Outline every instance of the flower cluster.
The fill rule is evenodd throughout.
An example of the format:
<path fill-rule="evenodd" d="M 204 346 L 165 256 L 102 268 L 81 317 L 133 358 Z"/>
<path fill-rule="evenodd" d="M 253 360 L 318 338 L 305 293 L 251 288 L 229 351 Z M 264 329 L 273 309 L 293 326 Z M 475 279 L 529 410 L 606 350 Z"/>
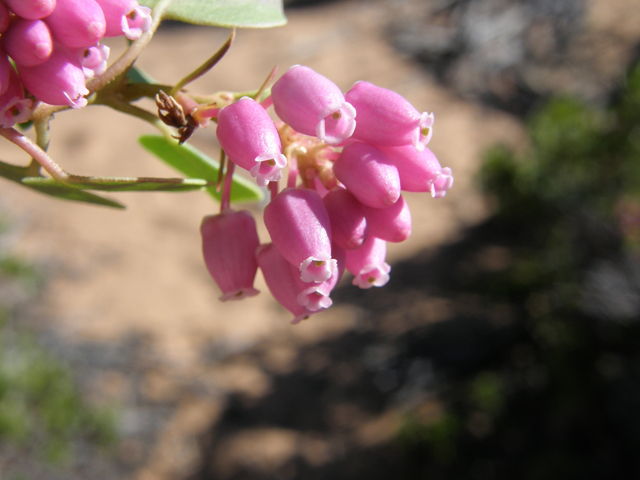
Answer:
<path fill-rule="evenodd" d="M 31 113 L 33 101 L 25 96 L 25 90 L 37 100 L 53 105 L 65 105 L 80 109 L 88 103 L 84 96 L 89 93 L 85 85 L 85 80 L 102 74 L 106 70 L 109 48 L 99 43 L 103 37 L 113 37 L 123 35 L 133 41 L 151 26 L 151 12 L 149 8 L 140 6 L 136 0 L 3 0 L 0 4 L 0 126 L 7 128 L 27 120 Z"/>
<path fill-rule="evenodd" d="M 345 269 L 354 275 L 353 284 L 363 289 L 388 283 L 390 267 L 386 262 L 386 242 L 402 242 L 410 236 L 411 216 L 401 191 L 428 192 L 435 198 L 443 197 L 453 182 L 451 169 L 442 167 L 427 146 L 432 136 L 434 115 L 419 112 L 399 94 L 366 82 L 358 82 L 344 95 L 333 82 L 309 68 L 297 65 L 288 70 L 272 87 L 270 97 L 260 103 L 246 96 L 218 111 L 216 135 L 223 150 L 233 164 L 249 171 L 259 185 L 270 187 L 271 200 L 264 210 L 264 220 L 272 243 L 260 245 L 254 220 L 247 211 L 235 211 L 224 206 L 221 214 L 205 217 L 201 227 L 205 264 L 223 293 L 221 300 L 244 298 L 258 293 L 252 283 L 259 267 L 271 292 L 278 302 L 294 314 L 293 324 L 330 306 L 332 302 L 329 296 Z M 287 187 L 278 192 L 278 185 L 284 166 L 288 166 Z M 272 105 L 281 122 L 276 124 L 264 108 Z"/>

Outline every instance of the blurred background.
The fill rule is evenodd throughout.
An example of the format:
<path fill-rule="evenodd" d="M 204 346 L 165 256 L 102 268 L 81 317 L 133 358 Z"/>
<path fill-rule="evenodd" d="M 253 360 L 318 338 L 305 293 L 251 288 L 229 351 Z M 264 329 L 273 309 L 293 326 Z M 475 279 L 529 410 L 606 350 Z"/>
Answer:
<path fill-rule="evenodd" d="M 385 288 L 360 291 L 346 277 L 332 295 L 334 307 L 293 328 L 288 314 L 272 300 L 259 274 L 256 284 L 263 294 L 243 302 L 222 304 L 200 258 L 200 219 L 218 209 L 203 193 L 117 194 L 129 209 L 122 211 L 52 200 L 4 181 L 0 193 L 0 478 L 5 479 L 134 479 L 138 480 L 343 479 L 639 479 L 640 475 L 640 159 L 640 5 L 636 0 L 356 0 L 310 1 L 286 1 L 287 26 L 273 30 L 240 30 L 233 48 L 214 70 L 193 85 L 193 91 L 248 90 L 258 87 L 276 63 L 282 72 L 295 63 L 308 65 L 346 89 L 360 79 L 400 92 L 419 110 L 436 112 L 435 134 L 430 146 L 443 165 L 453 169 L 456 183 L 443 200 L 407 193 L 414 229 L 409 241 L 390 246 L 391 280 Z M 51 154 L 69 173 L 129 176 L 174 176 L 136 144 L 136 137 L 152 129 L 100 106 L 58 116 L 52 124 Z M 162 27 L 137 64 L 162 83 L 174 83 L 211 55 L 225 41 L 228 31 L 170 23 Z M 214 157 L 218 148 L 211 130 L 196 133 L 191 143 Z M 22 153 L 3 143 L 0 154 L 3 161 L 25 163 Z M 114 56 L 125 46 L 113 43 Z"/>

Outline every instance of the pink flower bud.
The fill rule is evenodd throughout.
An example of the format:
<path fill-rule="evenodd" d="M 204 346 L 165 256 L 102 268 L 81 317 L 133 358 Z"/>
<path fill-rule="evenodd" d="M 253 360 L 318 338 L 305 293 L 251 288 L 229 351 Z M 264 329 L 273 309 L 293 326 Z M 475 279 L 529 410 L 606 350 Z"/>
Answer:
<path fill-rule="evenodd" d="M 332 240 L 336 245 L 348 250 L 358 248 L 362 245 L 368 234 L 367 221 L 365 217 L 365 206 L 361 203 L 347 190 L 341 187 L 335 187 L 324 196 L 323 201 L 328 213 L 331 222 Z"/>
<path fill-rule="evenodd" d="M 73 108 L 81 108 L 87 105 L 87 101 L 83 96 L 89 93 L 85 85 L 85 77 L 79 59 L 66 49 L 57 45 L 50 58 L 43 64 L 31 67 L 27 67 L 18 65 L 18 73 L 26 89 L 39 100 L 52 105 L 67 105 Z"/>
<path fill-rule="evenodd" d="M 351 103 L 358 113 L 358 121 L 353 137 L 376 146 L 390 146 L 413 145 L 416 149 L 421 150 L 427 145 L 431 138 L 434 119 L 433 114 L 420 113 L 405 99 L 395 92 L 374 85 L 368 82 L 359 81 L 345 95 L 346 100 Z"/>
<path fill-rule="evenodd" d="M 2 44 L 9 56 L 14 60 L 16 64 L 27 66 L 34 66 L 44 63 L 50 56 L 53 50 L 53 41 L 48 26 L 41 20 L 29 20 L 18 17 L 15 17 L 12 22 L 9 29 L 2 35 Z"/>
<path fill-rule="evenodd" d="M 20 17 L 27 19 L 40 19 L 49 16 L 54 10 L 56 6 L 56 0 L 3 0 L 4 2 L 11 11 Z"/>
<path fill-rule="evenodd" d="M 401 242 L 409 238 L 411 231 L 411 216 L 408 205 L 401 195 L 397 202 L 393 205 L 387 208 L 379 209 L 367 207 L 366 212 L 366 217 L 370 235 L 389 242 Z"/>
<path fill-rule="evenodd" d="M 447 190 L 453 185 L 453 178 L 451 174 L 451 169 L 447 168 L 443 169 L 434 154 L 430 149 L 425 147 L 424 151 L 418 152 L 413 146 L 392 147 L 386 147 L 380 148 L 386 153 L 390 160 L 397 168 L 399 173 L 402 190 L 412 192 L 430 192 L 434 198 L 439 198 L 445 195 Z"/>
<path fill-rule="evenodd" d="M 0 34 L 4 33 L 8 28 L 10 23 L 11 16 L 9 11 L 5 5 L 5 4 L 0 2 Z"/>
<path fill-rule="evenodd" d="M 367 289 L 373 286 L 380 287 L 386 284 L 389 280 L 389 274 L 391 267 L 385 262 L 386 256 L 386 242 L 371 235 L 359 249 L 346 251 L 346 269 L 354 275 L 353 284 L 363 289 Z"/>
<path fill-rule="evenodd" d="M 292 265 L 287 261 L 273 244 L 260 245 L 256 251 L 256 256 L 257 262 L 263 274 L 266 283 L 273 296 L 280 304 L 294 315 L 294 319 L 291 323 L 295 324 L 310 317 L 314 312 L 309 311 L 307 308 L 298 303 L 298 296 L 300 292 L 298 284 L 299 281 L 297 273 L 292 269 Z"/>
<path fill-rule="evenodd" d="M 104 35 L 106 28 L 105 18 L 101 8 L 95 0 L 57 0 L 55 11 L 44 20 L 49 27 L 55 40 L 68 48 L 79 48 L 97 45 Z"/>
<path fill-rule="evenodd" d="M 218 124 L 216 132 L 219 143 L 231 161 L 250 172 L 252 176 L 256 178 L 258 185 L 263 186 L 267 185 L 269 181 L 278 181 L 282 175 L 281 170 L 287 163 L 286 157 L 282 153 L 281 141 L 276 126 L 262 106 L 251 98 L 243 97 L 238 101 L 221 109 L 218 115 Z"/>
<path fill-rule="evenodd" d="M 363 204 L 375 208 L 384 208 L 394 204 L 400 196 L 400 181 L 397 169 L 390 161 L 384 152 L 374 146 L 359 142 L 353 142 L 346 146 L 334 164 L 333 170 L 337 179 L 344 184 L 349 191 Z"/>
<path fill-rule="evenodd" d="M 273 243 L 285 258 L 301 272 L 300 278 L 305 282 L 311 282 L 320 283 L 330 278 L 336 261 L 331 257 L 331 229 L 329 217 L 321 198 L 316 192 L 308 189 L 298 189 L 286 188 L 279 193 L 264 210 L 264 221 Z"/>
<path fill-rule="evenodd" d="M 208 216 L 203 219 L 201 229 L 203 254 L 206 266 L 210 274 L 222 292 L 221 301 L 241 299 L 256 295 L 260 292 L 254 288 L 253 284 L 258 267 L 255 256 L 255 252 L 259 245 L 255 221 L 249 212 L 245 210 L 236 212 L 228 208 L 218 215 Z"/>
<path fill-rule="evenodd" d="M 114 37 L 124 35 L 130 40 L 137 40 L 143 32 L 149 30 L 151 23 L 151 9 L 147 7 L 143 7 L 138 4 L 137 0 L 96 0 L 102 9 L 106 20 L 106 30 L 105 37 Z"/>
<path fill-rule="evenodd" d="M 328 79 L 306 66 L 294 65 L 274 84 L 271 91 L 274 109 L 279 117 L 296 131 L 311 136 L 316 136 L 322 141 L 328 144 L 335 145 L 341 143 L 352 135 L 356 125 L 355 120 L 356 112 L 352 106 L 345 101 L 345 97 L 337 86 Z"/>
<path fill-rule="evenodd" d="M 25 98 L 23 86 L 14 69 L 10 66 L 8 73 L 8 79 L 4 93 L 0 97 L 0 127 L 7 128 L 13 127 L 16 123 L 22 123 L 27 121 L 31 117 L 32 100 Z"/>
<path fill-rule="evenodd" d="M 86 80 L 103 74 L 107 68 L 107 63 L 110 51 L 109 47 L 103 44 L 99 44 L 99 45 L 77 50 L 75 52 L 80 60 L 84 75 Z"/>

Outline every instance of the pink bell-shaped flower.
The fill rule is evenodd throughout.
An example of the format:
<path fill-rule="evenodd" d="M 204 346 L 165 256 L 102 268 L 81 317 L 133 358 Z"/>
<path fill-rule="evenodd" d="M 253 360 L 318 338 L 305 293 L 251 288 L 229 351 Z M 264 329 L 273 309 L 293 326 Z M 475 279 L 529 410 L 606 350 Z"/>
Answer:
<path fill-rule="evenodd" d="M 389 280 L 389 274 L 391 267 L 385 262 L 386 256 L 386 242 L 371 235 L 359 249 L 346 251 L 346 269 L 353 274 L 354 278 L 352 283 L 362 289 L 367 289 L 373 286 L 380 287 L 386 284 Z"/>
<path fill-rule="evenodd" d="M 244 97 L 236 102 L 221 109 L 218 114 L 218 122 L 216 133 L 219 143 L 231 161 L 250 172 L 260 186 L 265 186 L 271 181 L 278 181 L 282 175 L 281 170 L 287 163 L 286 157 L 282 153 L 282 147 L 280 137 L 275 124 L 263 107 L 254 100 L 248 97 Z"/>
<path fill-rule="evenodd" d="M 103 44 L 99 44 L 99 45 L 86 48 L 80 49 L 75 52 L 78 56 L 86 79 L 90 79 L 96 76 L 102 75 L 106 70 L 110 51 L 109 47 Z"/>
<path fill-rule="evenodd" d="M 441 198 L 445 196 L 447 191 L 452 187 L 454 181 L 451 169 L 449 167 L 445 167 L 440 171 L 431 185 L 431 194 L 433 198 Z"/>
<path fill-rule="evenodd" d="M 418 152 L 412 145 L 406 146 L 394 147 L 385 147 L 381 148 L 387 155 L 390 160 L 397 168 L 399 173 L 402 191 L 417 192 L 430 192 L 434 198 L 439 198 L 444 196 L 446 192 L 453 184 L 453 178 L 451 169 L 447 168 L 442 168 L 437 158 L 429 148 L 425 148 L 422 152 Z"/>
<path fill-rule="evenodd" d="M 99 4 L 94 0 L 56 0 L 56 7 L 50 15 L 44 19 L 51 31 L 55 41 L 70 49 L 94 46 L 103 38 L 106 28 L 105 17 Z"/>
<path fill-rule="evenodd" d="M 294 65 L 272 86 L 271 93 L 274 109 L 278 117 L 298 132 L 311 136 L 315 136 L 323 142 L 332 145 L 340 144 L 352 135 L 356 125 L 355 119 L 356 113 L 355 109 L 348 103 L 340 90 L 333 82 L 306 66 Z"/>
<path fill-rule="evenodd" d="M 0 2 L 0 34 L 4 33 L 8 29 L 10 22 L 11 18 L 11 14 L 7 8 L 5 4 Z"/>
<path fill-rule="evenodd" d="M 365 215 L 365 206 L 356 199 L 347 189 L 340 187 L 335 187 L 324 196 L 323 201 L 328 213 L 331 222 L 332 240 L 336 245 L 349 250 L 359 248 L 365 240 L 369 232 Z"/>
<path fill-rule="evenodd" d="M 31 20 L 15 17 L 11 23 L 10 27 L 2 36 L 2 45 L 9 56 L 13 59 L 16 64 L 27 66 L 34 66 L 44 63 L 50 56 L 53 50 L 53 41 L 48 26 L 41 20 Z"/>
<path fill-rule="evenodd" d="M 11 66 L 8 72 L 8 79 L 5 91 L 0 96 L 0 126 L 4 128 L 11 128 L 17 123 L 22 123 L 27 121 L 31 117 L 32 100 L 25 98 L 23 86 L 14 69 Z"/>
<path fill-rule="evenodd" d="M 353 137 L 376 146 L 398 146 L 411 144 L 418 150 L 422 150 L 431 139 L 434 120 L 433 114 L 419 113 L 409 102 L 396 92 L 376 86 L 368 82 L 361 81 L 356 83 L 345 95 L 346 100 L 351 103 L 358 113 L 358 120 Z"/>
<path fill-rule="evenodd" d="M 387 208 L 379 209 L 367 207 L 366 212 L 366 217 L 370 235 L 386 241 L 398 243 L 403 241 L 410 237 L 412 224 L 411 221 L 411 215 L 408 205 L 401 195 L 397 202 L 393 205 Z"/>
<path fill-rule="evenodd" d="M 232 300 L 237 300 L 256 295 L 260 292 L 254 288 L 253 284 L 258 267 L 255 256 L 255 252 L 259 245 L 255 221 L 247 210 L 237 211 L 226 209 L 221 214 L 204 217 L 201 228 L 203 254 L 206 266 L 210 274 L 222 292 L 221 301 Z"/>
<path fill-rule="evenodd" d="M 106 20 L 106 28 L 105 37 L 115 37 L 123 35 L 130 40 L 137 40 L 143 32 L 149 30 L 151 23 L 151 8 L 140 6 L 136 0 L 96 0 L 102 9 Z"/>
<path fill-rule="evenodd" d="M 57 45 L 50 57 L 44 64 L 31 67 L 18 65 L 18 73 L 26 89 L 39 100 L 52 105 L 67 105 L 73 108 L 81 108 L 87 105 L 87 100 L 83 97 L 89 93 L 85 85 L 85 77 L 79 59 L 66 49 Z"/>
<path fill-rule="evenodd" d="M 333 265 L 333 270 L 330 278 L 320 283 L 310 283 L 304 282 L 295 274 L 300 292 L 297 297 L 298 303 L 313 312 L 328 308 L 334 303 L 329 296 L 332 291 L 344 273 L 346 260 L 345 250 L 334 244 L 332 246 L 332 253 L 336 261 Z M 294 274 L 297 273 L 292 264 L 291 268 L 294 269 Z"/>
<path fill-rule="evenodd" d="M 289 264 L 292 270 L 292 274 L 296 280 L 297 286 L 299 292 L 296 298 L 296 302 L 308 310 L 314 312 L 324 309 L 329 308 L 333 302 L 329 296 L 331 291 L 337 282 L 338 276 L 338 269 L 335 263 L 331 277 L 326 281 L 319 283 L 312 283 L 304 282 L 296 275 L 297 271 L 293 265 Z"/>
<path fill-rule="evenodd" d="M 390 161 L 385 153 L 372 145 L 360 142 L 353 142 L 345 146 L 340 156 L 333 165 L 333 170 L 336 177 L 362 204 L 375 208 L 384 208 L 394 204 L 400 196 L 400 181 L 397 169 Z"/>
<path fill-rule="evenodd" d="M 56 0 L 3 0 L 4 4 L 14 13 L 18 16 L 27 19 L 41 19 L 52 14 L 56 6 Z"/>
<path fill-rule="evenodd" d="M 267 206 L 264 211 L 264 221 L 273 243 L 287 260 L 295 267 L 299 269 L 301 281 L 320 283 L 331 277 L 336 261 L 331 254 L 331 227 L 328 214 L 320 196 L 314 190 L 286 188 L 279 193 Z"/>
<path fill-rule="evenodd" d="M 256 258 L 266 283 L 271 293 L 278 303 L 291 312 L 295 316 L 291 324 L 296 324 L 303 320 L 307 319 L 314 313 L 298 302 L 298 297 L 300 293 L 298 276 L 290 264 L 273 244 L 266 244 L 258 247 L 256 251 Z"/>

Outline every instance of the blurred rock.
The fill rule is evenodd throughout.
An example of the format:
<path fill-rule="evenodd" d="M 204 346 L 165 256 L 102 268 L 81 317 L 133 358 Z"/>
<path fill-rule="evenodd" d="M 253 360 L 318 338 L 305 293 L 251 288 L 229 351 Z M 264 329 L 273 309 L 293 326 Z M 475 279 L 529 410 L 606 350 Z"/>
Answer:
<path fill-rule="evenodd" d="M 635 38 L 619 35 L 614 31 L 595 28 L 589 17 L 589 10 L 599 0 L 474 0 L 435 0 L 427 2 L 420 0 L 406 0 L 396 3 L 387 30 L 390 40 L 397 49 L 417 59 L 443 83 L 453 88 L 465 98 L 486 103 L 518 115 L 526 115 L 542 99 L 554 94 L 576 94 L 591 100 L 604 102 L 632 56 L 634 44 L 640 40 L 640 33 Z"/>

